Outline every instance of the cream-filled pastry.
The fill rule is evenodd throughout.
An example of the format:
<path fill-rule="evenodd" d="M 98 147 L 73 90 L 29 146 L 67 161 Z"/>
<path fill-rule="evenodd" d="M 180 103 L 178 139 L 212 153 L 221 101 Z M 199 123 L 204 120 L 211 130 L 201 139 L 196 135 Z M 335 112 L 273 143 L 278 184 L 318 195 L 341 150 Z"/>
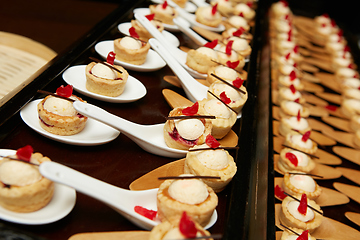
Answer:
<path fill-rule="evenodd" d="M 303 118 L 298 115 L 298 116 L 285 117 L 281 118 L 279 126 L 279 133 L 283 136 L 285 136 L 290 133 L 299 132 L 303 134 L 304 133 L 311 130 L 311 128 L 308 122 L 305 118 Z"/>
<path fill-rule="evenodd" d="M 150 49 L 150 44 L 148 43 L 143 42 L 135 38 L 126 36 L 126 37 L 121 38 L 117 39 L 114 40 L 114 44 L 115 58 L 120 61 L 125 62 L 136 65 L 141 65 L 145 63 L 149 49 Z"/>
<path fill-rule="evenodd" d="M 222 21 L 222 17 L 218 10 L 217 9 L 217 4 L 213 5 L 215 6 L 206 6 L 198 7 L 195 13 L 195 20 L 200 23 L 207 26 L 216 28 L 217 27 L 219 26 Z"/>
<path fill-rule="evenodd" d="M 310 138 L 310 131 L 307 132 L 303 134 L 296 134 L 298 133 L 292 134 L 287 134 L 285 140 L 284 144 L 292 148 L 297 149 L 303 152 L 310 154 L 315 154 L 317 150 L 317 143 L 313 142 Z"/>
<path fill-rule="evenodd" d="M 302 152 L 288 148 L 287 149 L 286 147 L 281 150 L 278 162 L 278 168 L 285 173 L 291 171 L 299 171 L 307 173 L 311 172 L 315 167 L 315 163 L 310 156 Z"/>
<path fill-rule="evenodd" d="M 167 1 L 163 1 L 165 2 L 162 4 L 154 5 L 150 5 L 149 8 L 151 13 L 155 14 L 155 19 L 162 21 L 162 23 L 172 25 L 174 25 L 173 20 L 175 18 L 178 16 L 178 12 L 175 9 L 168 5 Z"/>
<path fill-rule="evenodd" d="M 278 93 L 278 101 L 279 105 L 282 101 L 293 101 L 300 104 L 304 104 L 306 101 L 305 99 L 300 92 L 301 91 L 296 90 L 295 87 L 289 86 L 291 87 L 280 87 Z"/>
<path fill-rule="evenodd" d="M 315 200 L 319 197 L 322 192 L 321 188 L 315 181 L 311 176 L 302 174 L 297 174 L 293 172 L 290 173 L 292 174 L 286 173 L 284 174 L 283 183 L 283 187 L 284 191 L 291 195 L 300 195 L 305 193 L 307 195 L 308 199 Z"/>
<path fill-rule="evenodd" d="M 192 49 L 187 52 L 186 65 L 200 73 L 206 74 L 211 67 L 213 66 L 217 66 L 218 59 L 218 55 L 217 54 L 212 48 L 205 47 L 201 47 L 197 49 L 196 50 Z"/>
<path fill-rule="evenodd" d="M 250 29 L 250 27 L 246 19 L 240 16 L 233 15 L 226 19 L 226 21 L 224 21 L 224 26 L 225 24 L 226 29 L 231 28 L 235 28 L 239 29 L 240 27 L 244 29 L 245 32 L 248 32 Z"/>
<path fill-rule="evenodd" d="M 131 22 L 132 28 L 133 26 L 135 30 L 139 36 L 139 40 L 140 39 L 144 41 L 148 41 L 150 38 L 154 37 L 147 31 L 147 29 L 142 26 L 138 20 L 133 19 Z M 164 26 L 161 21 L 155 20 L 154 17 L 155 14 L 151 14 L 146 16 L 151 23 L 158 31 L 163 32 L 164 30 Z"/>
<path fill-rule="evenodd" d="M 293 101 L 284 101 L 280 102 L 280 112 L 279 110 L 280 117 L 295 116 L 297 116 L 300 111 L 300 116 L 304 118 L 308 117 L 310 114 L 310 110 L 306 107 L 305 107 L 300 104 Z"/>
<path fill-rule="evenodd" d="M 243 17 L 248 21 L 250 21 L 254 19 L 255 15 L 255 10 L 250 7 L 247 3 L 237 3 L 233 9 L 234 16 L 235 15 L 237 15 Z"/>
<path fill-rule="evenodd" d="M 229 37 L 229 38 L 224 40 L 224 43 L 228 43 L 229 41 L 233 41 L 232 48 L 235 51 L 242 56 L 246 58 L 247 57 L 251 54 L 252 49 L 247 40 L 245 39 L 233 36 L 234 37 Z"/>
<path fill-rule="evenodd" d="M 235 70 L 226 66 L 222 65 L 217 65 L 219 66 L 214 66 L 210 68 L 208 70 L 206 79 L 209 84 L 213 84 L 212 83 L 221 81 L 219 78 L 225 81 L 227 81 L 231 83 L 234 81 L 238 78 L 244 78 L 244 74 L 241 74 Z"/>

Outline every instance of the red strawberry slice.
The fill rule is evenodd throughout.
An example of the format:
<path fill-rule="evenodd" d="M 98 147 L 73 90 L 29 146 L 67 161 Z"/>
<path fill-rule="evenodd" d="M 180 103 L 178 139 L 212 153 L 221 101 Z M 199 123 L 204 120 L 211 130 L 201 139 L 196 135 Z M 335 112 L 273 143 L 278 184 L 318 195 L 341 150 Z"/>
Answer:
<path fill-rule="evenodd" d="M 298 205 L 298 210 L 300 214 L 305 215 L 306 215 L 307 209 L 307 196 L 306 194 L 302 194 L 299 206 Z"/>
<path fill-rule="evenodd" d="M 223 93 L 220 93 L 220 100 L 226 104 L 227 104 L 231 103 L 231 99 L 227 97 L 226 93 L 225 92 L 221 92 Z"/>
<path fill-rule="evenodd" d="M 23 147 L 18 149 L 16 153 L 18 159 L 23 160 L 29 162 L 30 162 L 31 157 L 33 152 L 33 148 L 29 145 L 27 145 Z"/>
<path fill-rule="evenodd" d="M 153 13 L 154 14 L 149 14 L 145 16 L 149 21 L 152 21 L 154 18 L 155 14 Z"/>
<path fill-rule="evenodd" d="M 289 88 L 290 88 L 291 91 L 294 95 L 296 93 L 296 89 L 292 83 Z"/>
<path fill-rule="evenodd" d="M 62 84 L 58 89 L 57 87 L 56 94 L 63 97 L 70 97 L 72 95 L 73 89 L 72 85 L 67 85 L 65 88 Z"/>
<path fill-rule="evenodd" d="M 234 41 L 232 40 L 231 40 L 227 43 L 226 48 L 226 54 L 230 56 L 232 52 L 232 46 Z"/>
<path fill-rule="evenodd" d="M 290 160 L 289 161 L 295 166 L 298 166 L 298 160 L 295 154 L 291 153 L 292 152 L 287 152 L 285 155 L 286 158 Z"/>
<path fill-rule="evenodd" d="M 295 239 L 297 240 L 308 240 L 308 236 L 309 230 L 305 230 L 305 232 L 304 230 L 300 236 Z"/>
<path fill-rule="evenodd" d="M 336 111 L 337 109 L 337 107 L 333 105 L 329 105 L 325 106 L 325 108 L 331 111 Z"/>
<path fill-rule="evenodd" d="M 182 112 L 182 114 L 187 115 L 185 116 L 190 116 L 195 115 L 198 111 L 199 105 L 197 101 L 196 103 L 195 103 L 191 106 L 183 109 Z"/>
<path fill-rule="evenodd" d="M 245 29 L 241 27 L 239 29 L 234 32 L 233 31 L 233 36 L 239 37 L 240 36 L 244 33 Z"/>
<path fill-rule="evenodd" d="M 182 234 L 187 238 L 195 238 L 197 233 L 197 229 L 194 222 L 193 222 L 189 216 L 188 217 L 185 211 L 184 211 L 181 217 L 179 224 L 179 229 Z"/>
<path fill-rule="evenodd" d="M 162 3 L 162 8 L 165 9 L 166 9 L 168 5 L 167 1 L 164 1 L 163 5 Z"/>
<path fill-rule="evenodd" d="M 297 121 L 300 121 L 301 117 L 300 113 L 300 109 L 297 114 Z"/>
<path fill-rule="evenodd" d="M 234 69 L 239 65 L 240 61 L 238 60 L 234 62 L 228 61 L 227 60 L 226 65 L 230 68 Z"/>
<path fill-rule="evenodd" d="M 292 70 L 289 76 L 291 81 L 295 80 L 297 76 L 296 77 L 296 72 L 293 70 Z"/>
<path fill-rule="evenodd" d="M 233 83 L 233 86 L 237 87 L 235 88 L 240 88 L 243 84 L 244 80 L 238 77 L 237 76 L 236 80 L 235 80 L 231 83 Z"/>
<path fill-rule="evenodd" d="M 305 142 L 309 139 L 311 131 L 307 131 L 307 133 L 306 131 L 304 135 L 303 135 L 301 140 L 304 142 Z"/>
<path fill-rule="evenodd" d="M 213 42 L 209 42 L 205 44 L 204 43 L 204 47 L 208 47 L 209 48 L 214 49 L 214 46 L 215 48 L 218 43 L 218 39 L 214 39 L 216 40 L 211 41 Z"/>
<path fill-rule="evenodd" d="M 115 56 L 116 54 L 112 51 L 108 53 L 106 61 L 108 63 L 111 65 L 114 65 Z"/>
<path fill-rule="evenodd" d="M 212 12 L 211 10 L 212 15 L 215 15 L 217 11 L 217 4 L 218 6 L 217 2 L 212 8 Z"/>
<path fill-rule="evenodd" d="M 206 140 L 205 141 L 207 145 L 211 148 L 216 148 L 220 146 L 220 144 L 213 136 L 209 134 L 209 135 L 206 136 Z"/>

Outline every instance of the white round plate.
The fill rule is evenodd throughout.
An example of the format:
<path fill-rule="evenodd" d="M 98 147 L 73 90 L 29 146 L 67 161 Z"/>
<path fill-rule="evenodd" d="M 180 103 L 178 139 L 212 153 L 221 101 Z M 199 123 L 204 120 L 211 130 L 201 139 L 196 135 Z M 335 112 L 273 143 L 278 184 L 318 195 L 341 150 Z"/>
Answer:
<path fill-rule="evenodd" d="M 63 218 L 69 214 L 72 210 L 76 202 L 76 192 L 74 189 L 58 183 L 54 183 L 54 194 L 52 200 L 43 208 L 37 211 L 29 213 L 19 213 L 7 210 L 0 206 L 0 219 L 10 222 L 21 224 L 30 225 L 38 225 L 51 223 L 59 220 Z M 4 156 L 13 155 L 17 152 L 14 150 L 0 149 L 0 154 Z"/>
<path fill-rule="evenodd" d="M 178 47 L 180 44 L 180 42 L 177 37 L 176 37 L 171 33 L 165 30 L 161 32 L 167 41 L 176 47 Z M 125 35 L 130 35 L 129 32 L 129 30 L 131 27 L 132 26 L 130 22 L 125 22 L 127 23 L 122 23 L 118 25 L 118 27 L 119 31 Z"/>
<path fill-rule="evenodd" d="M 20 115 L 23 121 L 31 128 L 40 134 L 56 141 L 73 145 L 87 146 L 100 145 L 111 141 L 117 138 L 120 133 L 119 131 L 95 120 L 90 118 L 87 120 L 85 128 L 79 133 L 69 136 L 62 136 L 53 134 L 46 131 L 40 126 L 38 115 L 37 104 L 43 99 L 38 99 L 28 103 L 20 112 Z"/>
<path fill-rule="evenodd" d="M 188 12 L 193 13 L 197 10 L 197 6 L 194 3 L 187 1 L 185 5 L 185 6 L 184 10 Z M 165 1 L 161 0 L 152 0 L 152 2 L 157 4 L 161 4 Z"/>
<path fill-rule="evenodd" d="M 150 49 L 147 55 L 147 57 L 145 63 L 141 65 L 136 65 L 120 61 L 116 59 L 115 59 L 114 63 L 122 66 L 127 69 L 136 71 L 141 72 L 149 72 L 158 70 L 166 66 L 165 62 L 156 52 L 151 49 Z M 106 40 L 108 41 L 103 41 L 96 44 L 95 47 L 95 51 L 105 59 L 107 58 L 108 53 L 112 51 L 114 52 L 114 41 L 112 40 Z"/>
<path fill-rule="evenodd" d="M 125 86 L 124 92 L 119 96 L 115 97 L 111 97 L 98 94 L 88 91 L 86 87 L 86 78 L 85 71 L 86 65 L 76 65 L 78 66 L 73 66 L 67 69 L 62 75 L 63 78 L 66 83 L 73 86 L 75 90 L 83 94 L 92 98 L 108 102 L 117 103 L 125 103 L 137 101 L 146 95 L 147 91 L 144 85 L 137 79 L 129 75 L 128 79 Z"/>
<path fill-rule="evenodd" d="M 139 13 L 145 15 L 151 14 L 150 13 L 150 9 L 148 8 L 137 8 L 133 10 L 134 15 L 135 13 Z M 165 29 L 169 31 L 175 32 L 179 32 L 181 30 L 174 24 L 175 25 L 165 24 L 163 23 Z"/>

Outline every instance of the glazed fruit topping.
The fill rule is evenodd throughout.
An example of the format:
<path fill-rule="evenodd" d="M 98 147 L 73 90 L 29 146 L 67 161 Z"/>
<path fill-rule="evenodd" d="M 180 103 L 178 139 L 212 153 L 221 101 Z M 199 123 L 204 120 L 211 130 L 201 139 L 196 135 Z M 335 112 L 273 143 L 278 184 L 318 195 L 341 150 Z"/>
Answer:
<path fill-rule="evenodd" d="M 154 14 L 149 14 L 145 16 L 149 21 L 152 21 L 154 18 L 155 14 L 153 13 Z"/>
<path fill-rule="evenodd" d="M 300 121 L 301 117 L 300 113 L 300 109 L 297 114 L 297 121 Z"/>
<path fill-rule="evenodd" d="M 187 116 L 195 115 L 198 112 L 199 106 L 198 102 L 195 103 L 191 106 L 183 109 L 182 111 L 182 115 L 183 114 Z"/>
<path fill-rule="evenodd" d="M 209 134 L 209 135 L 206 136 L 206 140 L 205 141 L 207 145 L 211 148 L 217 148 L 221 145 L 220 144 L 213 136 Z"/>
<path fill-rule="evenodd" d="M 236 88 L 240 88 L 243 84 L 244 80 L 238 77 L 237 76 L 236 80 L 235 80 L 232 82 L 233 84 Z"/>
<path fill-rule="evenodd" d="M 197 229 L 194 222 L 193 222 L 189 216 L 188 217 L 185 211 L 184 211 L 180 220 L 179 225 L 179 229 L 182 234 L 187 238 L 195 238 L 197 233 Z"/>
<path fill-rule="evenodd" d="M 116 54 L 112 51 L 108 53 L 106 61 L 108 63 L 111 65 L 114 65 L 115 56 Z"/>
<path fill-rule="evenodd" d="M 308 240 L 308 236 L 309 230 L 305 230 L 305 232 L 304 230 L 300 236 L 295 239 L 297 240 Z"/>
<path fill-rule="evenodd" d="M 299 51 L 299 47 L 300 46 L 296 45 L 293 50 L 295 54 L 296 52 L 296 55 Z"/>
<path fill-rule="evenodd" d="M 132 28 L 129 28 L 129 32 L 131 37 L 138 39 L 139 37 L 139 36 L 136 31 L 134 27 L 130 27 Z"/>
<path fill-rule="evenodd" d="M 292 152 L 287 152 L 285 155 L 286 158 L 290 160 L 289 161 L 295 166 L 298 166 L 298 160 L 295 154 L 291 153 Z"/>
<path fill-rule="evenodd" d="M 250 1 L 245 4 L 248 5 L 251 9 L 253 6 L 253 2 Z"/>
<path fill-rule="evenodd" d="M 223 93 L 220 93 L 220 100 L 226 104 L 227 104 L 231 103 L 231 99 L 228 97 L 227 96 L 225 92 L 221 92 Z"/>
<path fill-rule="evenodd" d="M 228 61 L 227 60 L 226 65 L 230 68 L 234 69 L 239 65 L 240 61 L 238 60 L 234 62 Z"/>
<path fill-rule="evenodd" d="M 305 142 L 309 139 L 311 131 L 307 131 L 307 133 L 306 131 L 304 135 L 303 135 L 301 140 L 304 142 Z"/>
<path fill-rule="evenodd" d="M 289 76 L 291 81 L 292 81 L 296 79 L 296 73 L 293 69 L 293 72 L 292 70 Z"/>
<path fill-rule="evenodd" d="M 204 46 L 204 47 L 208 47 L 209 48 L 214 49 L 218 43 L 218 39 L 216 39 L 211 42 L 206 43 Z"/>
<path fill-rule="evenodd" d="M 212 8 L 212 12 L 211 10 L 212 15 L 215 15 L 217 11 L 217 4 L 218 6 L 217 2 Z"/>
<path fill-rule="evenodd" d="M 168 5 L 167 1 L 164 1 L 163 5 L 162 3 L 162 8 L 165 9 L 166 9 Z"/>
<path fill-rule="evenodd" d="M 151 220 L 154 220 L 156 218 L 157 212 L 157 211 L 147 209 L 141 206 L 135 206 L 134 209 L 135 212 Z"/>
<path fill-rule="evenodd" d="M 286 0 L 282 0 L 280 1 L 286 8 L 288 6 L 288 2 Z"/>
<path fill-rule="evenodd" d="M 244 17 L 244 16 L 243 12 L 240 12 L 238 16 L 243 17 Z"/>
<path fill-rule="evenodd" d="M 72 95 L 73 89 L 72 85 L 67 85 L 65 88 L 62 84 L 58 89 L 57 87 L 56 94 L 63 97 L 70 97 Z"/>
<path fill-rule="evenodd" d="M 285 55 L 285 59 L 288 60 L 290 59 L 290 53 L 289 53 Z"/>
<path fill-rule="evenodd" d="M 29 145 L 27 145 L 23 147 L 18 149 L 16 153 L 17 158 L 21 160 L 23 160 L 29 162 L 30 162 L 31 157 L 33 152 L 33 148 Z"/>
<path fill-rule="evenodd" d="M 290 88 L 291 91 L 294 95 L 296 92 L 296 90 L 293 84 L 291 84 L 289 88 Z"/>
<path fill-rule="evenodd" d="M 233 42 L 235 41 L 232 40 L 228 42 L 226 46 L 226 53 L 227 55 L 231 55 Z"/>
<path fill-rule="evenodd" d="M 306 215 L 307 209 L 307 196 L 306 194 L 302 194 L 300 202 L 298 209 L 299 213 L 303 215 Z"/>
<path fill-rule="evenodd" d="M 329 105 L 325 106 L 325 108 L 331 111 L 336 111 L 337 109 L 337 107 L 333 105 Z"/>
<path fill-rule="evenodd" d="M 282 200 L 286 198 L 286 195 L 279 185 L 276 185 L 274 190 L 275 194 L 275 196 Z"/>
<path fill-rule="evenodd" d="M 299 103 L 300 101 L 300 99 L 298 98 L 294 100 L 294 102 Z"/>
<path fill-rule="evenodd" d="M 233 31 L 233 36 L 239 37 L 240 36 L 244 33 L 245 29 L 242 27 L 239 28 L 239 29 L 234 32 Z"/>

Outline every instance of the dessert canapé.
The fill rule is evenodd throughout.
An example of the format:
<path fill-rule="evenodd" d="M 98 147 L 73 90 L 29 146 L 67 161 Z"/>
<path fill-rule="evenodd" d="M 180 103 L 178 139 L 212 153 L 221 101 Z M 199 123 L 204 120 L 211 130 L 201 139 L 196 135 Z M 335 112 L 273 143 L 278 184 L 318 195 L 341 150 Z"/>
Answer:
<path fill-rule="evenodd" d="M 216 147 L 212 147 L 211 144 L 204 144 L 202 145 L 197 145 L 190 149 L 186 156 L 184 168 L 184 173 L 189 173 L 198 176 L 211 176 L 220 177 L 220 179 L 203 179 L 204 182 L 209 186 L 216 192 L 222 191 L 231 180 L 235 174 L 237 170 L 237 168 L 233 158 L 226 150 Z"/>
<path fill-rule="evenodd" d="M 291 195 L 297 195 L 305 193 L 309 199 L 314 200 L 318 198 L 322 192 L 322 191 L 321 187 L 317 184 L 311 176 L 302 174 L 301 173 L 297 174 L 295 173 L 297 172 L 291 172 L 291 174 L 287 173 L 286 172 L 283 179 L 283 183 L 284 191 Z"/>
<path fill-rule="evenodd" d="M 164 240 L 181 239 L 185 239 L 198 237 L 205 236 L 210 236 L 210 233 L 204 229 L 201 225 L 194 221 L 193 221 L 191 217 L 184 211 L 181 217 L 178 221 L 178 223 L 172 223 L 165 221 L 157 225 L 152 229 L 150 233 L 149 240 Z M 207 238 L 205 239 L 214 240 L 211 238 Z"/>
<path fill-rule="evenodd" d="M 306 153 L 311 154 L 315 154 L 317 150 L 317 144 L 310 139 L 310 137 L 311 131 L 308 131 L 303 134 L 296 134 L 298 133 L 291 134 L 287 134 L 285 140 L 284 144 L 292 148 L 297 149 Z"/>
<path fill-rule="evenodd" d="M 54 186 L 53 182 L 43 177 L 39 172 L 38 165 L 46 161 L 50 161 L 50 159 L 39 153 L 33 153 L 33 148 L 29 145 L 17 150 L 16 154 L 6 157 L 0 158 L 0 205 L 6 209 L 11 211 L 25 213 L 36 211 L 46 206 L 52 198 L 54 191 Z"/>
<path fill-rule="evenodd" d="M 140 40 L 139 39 L 139 35 L 138 35 L 133 27 L 132 26 L 129 30 L 131 36 L 126 36 L 122 38 L 116 39 L 114 41 L 114 48 L 115 54 L 116 52 L 115 58 L 120 61 L 125 62 L 136 65 L 141 65 L 145 63 L 149 49 L 150 49 L 150 45 L 148 42 L 144 42 Z"/>
<path fill-rule="evenodd" d="M 306 173 L 308 173 L 312 171 L 315 167 L 316 166 L 314 161 L 307 155 L 303 153 L 296 150 L 293 150 L 286 147 L 281 150 L 278 162 L 278 167 L 281 171 L 285 173 L 291 171 L 300 171 Z"/>
<path fill-rule="evenodd" d="M 293 101 L 281 101 L 280 104 L 280 108 L 279 113 L 280 117 L 297 116 L 300 111 L 300 117 L 306 118 L 307 117 L 310 115 L 310 111 L 309 108 L 305 107 L 298 103 Z"/>
<path fill-rule="evenodd" d="M 222 18 L 221 14 L 217 11 L 217 4 L 213 5 L 215 6 L 206 6 L 200 7 L 196 10 L 195 15 L 196 21 L 207 26 L 212 27 L 218 27 L 221 22 L 222 22 Z"/>
<path fill-rule="evenodd" d="M 178 12 L 175 9 L 168 5 L 167 1 L 163 1 L 165 2 L 162 4 L 155 5 L 151 5 L 149 6 L 150 12 L 155 14 L 155 19 L 157 19 L 161 21 L 165 24 L 174 25 L 173 20 L 175 18 L 178 16 Z"/>
<path fill-rule="evenodd" d="M 115 53 L 110 52 L 107 58 L 107 63 L 98 63 L 92 62 L 86 66 L 85 72 L 86 78 L 86 87 L 88 91 L 102 95 L 106 96 L 115 97 L 120 95 L 123 93 L 129 75 L 127 71 L 122 67 L 118 65 L 114 65 Z"/>
<path fill-rule="evenodd" d="M 202 144 L 205 142 L 207 135 L 211 134 L 212 129 L 212 125 L 211 120 L 205 117 L 201 118 L 198 118 L 199 114 L 199 105 L 197 101 L 193 106 L 185 108 L 174 108 L 169 114 L 170 119 L 167 120 L 164 127 L 164 139 L 167 146 L 178 149 L 187 150 L 191 147 Z"/>
<path fill-rule="evenodd" d="M 84 128 L 87 121 L 87 117 L 80 114 L 76 111 L 72 104 L 72 101 L 64 99 L 54 96 L 49 95 L 39 102 L 37 106 L 40 123 L 40 126 L 45 130 L 51 133 L 59 135 L 73 135 L 81 132 Z M 79 97 L 71 94 L 73 89 L 71 85 L 65 86 L 67 87 L 61 86 L 57 89 L 56 94 L 63 97 L 69 98 L 73 100 L 77 100 L 85 102 Z"/>
<path fill-rule="evenodd" d="M 186 179 L 166 180 L 159 186 L 157 196 L 158 218 L 162 221 L 176 222 L 185 210 L 190 217 L 197 222 L 202 226 L 206 226 L 208 223 L 218 203 L 218 197 L 211 187 L 207 186 L 203 181 L 195 178 L 190 178 Z M 192 176 L 194 175 L 184 174 L 182 176 Z"/>
<path fill-rule="evenodd" d="M 304 133 L 311 130 L 310 126 L 307 120 L 306 119 L 301 117 L 299 111 L 298 116 L 285 117 L 281 118 L 279 126 L 279 132 L 282 136 L 286 136 L 287 134 L 297 132 Z"/>
<path fill-rule="evenodd" d="M 139 36 L 139 40 L 140 39 L 144 41 L 148 41 L 150 38 L 154 37 L 147 31 L 147 29 L 142 26 L 139 21 L 138 21 L 134 19 L 130 21 L 133 28 L 134 28 L 136 32 Z M 162 22 L 154 19 L 155 14 L 150 14 L 145 16 L 152 24 L 157 29 L 161 32 L 164 30 L 164 26 L 163 26 Z"/>
<path fill-rule="evenodd" d="M 191 49 L 187 52 L 186 65 L 191 68 L 200 73 L 206 74 L 211 66 L 215 66 L 219 65 L 215 62 L 218 62 L 218 57 L 216 53 L 213 48 L 215 48 L 218 42 L 217 40 L 213 40 L 215 41 L 206 44 L 202 47 L 199 47 L 197 50 Z"/>
<path fill-rule="evenodd" d="M 214 66 L 210 68 L 209 68 L 206 79 L 209 84 L 212 84 L 213 82 L 220 81 L 219 78 L 226 81 L 230 82 L 234 81 L 238 78 L 244 78 L 240 73 L 233 69 L 229 67 L 222 65 L 217 65 L 219 66 Z"/>

